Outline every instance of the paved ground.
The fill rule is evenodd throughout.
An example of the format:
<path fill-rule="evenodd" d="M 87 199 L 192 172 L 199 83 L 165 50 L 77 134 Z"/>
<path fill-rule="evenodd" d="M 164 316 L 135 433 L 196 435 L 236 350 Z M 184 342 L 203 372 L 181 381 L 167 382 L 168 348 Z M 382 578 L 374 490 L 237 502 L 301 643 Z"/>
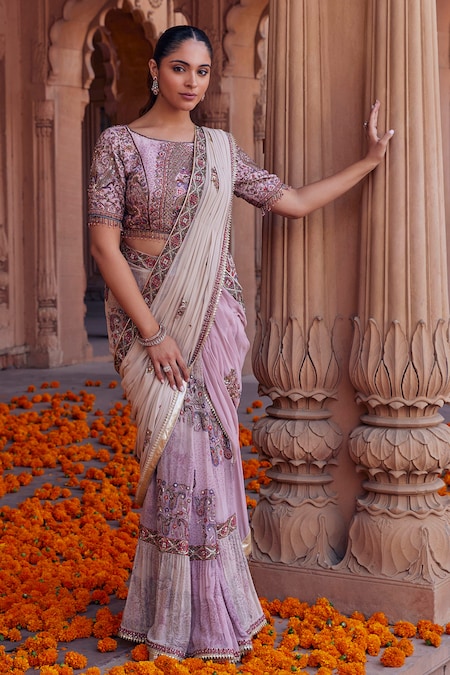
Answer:
<path fill-rule="evenodd" d="M 24 393 L 30 383 L 40 387 L 42 382 L 59 381 L 61 391 L 73 390 L 77 392 L 84 387 L 86 380 L 101 381 L 103 385 L 92 390 L 96 397 L 96 407 L 107 410 L 118 400 L 122 400 L 121 388 L 114 389 L 108 388 L 108 383 L 112 380 L 118 381 L 118 376 L 114 370 L 108 350 L 102 303 L 92 303 L 88 308 L 86 323 L 90 341 L 94 350 L 93 360 L 87 363 L 51 369 L 8 369 L 0 372 L 0 402 L 9 402 L 12 396 Z M 75 649 L 85 654 L 88 658 L 88 665 L 100 667 L 102 674 L 115 665 L 121 665 L 128 659 L 133 645 L 120 639 L 118 648 L 115 652 L 108 654 L 100 654 L 96 648 L 96 640 L 93 638 L 68 645 L 68 649 Z M 415 656 L 407 660 L 407 665 L 400 671 L 406 675 L 422 675 L 426 673 L 441 674 L 442 658 L 448 665 L 450 657 L 450 641 L 446 640 L 441 649 L 437 650 L 421 647 Z M 258 396 L 256 379 L 251 376 L 244 377 L 242 402 L 240 410 L 240 419 L 247 426 L 251 426 L 251 416 L 246 413 L 246 409 Z M 374 660 L 366 665 L 368 675 L 385 672 L 384 668 Z M 121 610 L 122 601 L 114 600 L 109 607 L 113 612 Z M 446 420 L 450 422 L 450 408 L 446 405 L 442 412 Z M 13 506 L 15 497 L 9 494 L 8 503 Z"/>

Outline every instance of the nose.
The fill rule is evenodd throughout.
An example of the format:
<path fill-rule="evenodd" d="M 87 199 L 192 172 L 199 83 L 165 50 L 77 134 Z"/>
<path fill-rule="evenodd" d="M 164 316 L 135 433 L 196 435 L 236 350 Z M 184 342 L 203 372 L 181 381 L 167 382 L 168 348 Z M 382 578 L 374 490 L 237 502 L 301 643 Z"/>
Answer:
<path fill-rule="evenodd" d="M 193 88 L 193 87 L 197 86 L 197 73 L 196 75 L 195 71 L 190 71 L 189 74 L 188 81 L 188 85 Z"/>

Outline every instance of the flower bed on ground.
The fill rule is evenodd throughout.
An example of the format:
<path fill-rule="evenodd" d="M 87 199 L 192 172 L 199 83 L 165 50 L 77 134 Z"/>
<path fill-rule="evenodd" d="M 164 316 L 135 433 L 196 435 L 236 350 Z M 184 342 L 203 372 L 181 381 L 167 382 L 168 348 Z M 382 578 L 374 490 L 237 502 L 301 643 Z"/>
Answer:
<path fill-rule="evenodd" d="M 88 381 L 80 393 L 60 392 L 58 382 L 43 383 L 38 391 L 31 385 L 26 393 L 0 404 L 0 640 L 0 673 L 18 675 L 35 672 L 45 675 L 101 674 L 99 666 L 89 662 L 78 646 L 85 639 L 95 640 L 100 655 L 117 649 L 116 635 L 138 535 L 138 512 L 133 503 L 139 468 L 133 454 L 135 431 L 126 402 L 119 401 L 107 412 L 95 408 L 95 387 L 102 383 Z M 425 620 L 413 625 L 405 621 L 390 627 L 382 612 L 366 618 L 357 613 L 346 618 L 323 597 L 312 606 L 292 597 L 281 601 L 262 601 L 268 624 L 255 638 L 252 651 L 238 665 L 206 663 L 196 658 L 179 662 L 163 656 L 150 663 L 143 644 L 131 650 L 132 659 L 107 671 L 109 675 L 138 675 L 170 673 L 209 675 L 224 673 L 316 673 L 320 675 L 364 673 L 366 658 L 376 656 L 384 666 L 399 668 L 414 650 L 414 640 L 437 648 L 445 631 L 450 632 L 450 625 L 439 626 Z M 260 485 L 268 481 L 265 471 L 269 464 L 254 457 L 243 463 L 248 490 L 257 495 Z M 251 446 L 251 432 L 241 426 L 241 445 Z M 250 514 L 257 500 L 247 497 Z M 262 404 L 254 402 L 250 411 Z M 107 386 L 116 388 L 114 380 Z"/>

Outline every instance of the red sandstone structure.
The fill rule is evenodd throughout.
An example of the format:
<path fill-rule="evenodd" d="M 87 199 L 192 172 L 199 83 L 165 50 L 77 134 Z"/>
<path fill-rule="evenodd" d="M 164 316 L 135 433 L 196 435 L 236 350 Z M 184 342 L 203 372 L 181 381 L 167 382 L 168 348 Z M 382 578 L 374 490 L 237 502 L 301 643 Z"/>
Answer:
<path fill-rule="evenodd" d="M 132 120 L 145 100 L 147 63 L 158 35 L 170 25 L 187 21 L 206 29 L 216 50 L 213 84 L 198 114 L 199 123 L 231 130 L 242 148 L 293 185 L 312 181 L 360 158 L 364 146 L 363 121 L 375 96 L 382 101 L 381 126 L 396 129 L 385 163 L 357 188 L 331 206 L 297 221 L 261 216 L 245 203 L 236 203 L 232 247 L 247 302 L 253 366 L 262 393 L 273 400 L 255 431 L 255 442 L 272 463 L 272 483 L 265 489 L 254 516 L 253 574 L 260 591 L 267 595 L 297 594 L 307 600 L 326 594 L 344 611 L 383 609 L 392 618 L 450 620 L 450 522 L 448 505 L 437 494 L 441 473 L 450 461 L 450 432 L 438 410 L 450 400 L 449 306 L 446 231 L 450 231 L 450 4 L 448 0 L 47 0 L 0 1 L 0 367 L 50 367 L 89 360 L 92 352 L 84 326 L 86 296 L 100 292 L 99 277 L 88 254 L 85 208 L 87 174 L 93 145 L 103 127 Z"/>

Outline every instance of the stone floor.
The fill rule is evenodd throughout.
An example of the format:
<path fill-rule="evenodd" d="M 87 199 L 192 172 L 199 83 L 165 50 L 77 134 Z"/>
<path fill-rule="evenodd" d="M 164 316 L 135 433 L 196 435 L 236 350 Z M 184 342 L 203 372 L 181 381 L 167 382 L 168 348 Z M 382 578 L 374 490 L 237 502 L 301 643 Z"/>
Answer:
<path fill-rule="evenodd" d="M 108 409 L 117 401 L 121 399 L 121 389 L 109 389 L 107 385 L 111 380 L 118 380 L 108 353 L 105 328 L 101 305 L 94 302 L 88 312 L 86 323 L 91 344 L 94 352 L 92 361 L 82 364 L 46 370 L 27 369 L 21 370 L 8 369 L 0 372 L 0 402 L 9 402 L 12 396 L 25 392 L 28 385 L 35 384 L 38 388 L 43 381 L 58 380 L 62 391 L 72 390 L 78 391 L 83 387 L 86 380 L 100 380 L 103 386 L 95 388 L 96 404 L 99 408 Z M 444 636 L 443 642 L 439 649 L 424 646 L 417 643 L 415 654 L 408 658 L 404 667 L 394 671 L 407 675 L 450 675 L 450 636 Z M 88 656 L 88 665 L 100 667 L 102 674 L 114 666 L 121 665 L 130 658 L 131 644 L 120 639 L 116 652 L 101 655 L 96 648 L 96 639 L 92 639 L 77 641 L 76 646 L 72 643 L 67 648 L 74 649 Z M 240 410 L 240 420 L 247 426 L 251 426 L 251 416 L 246 413 L 246 408 L 258 396 L 256 380 L 251 376 L 246 376 L 244 380 L 242 403 Z M 369 659 L 366 669 L 367 675 L 389 672 L 375 659 Z M 115 599 L 110 606 L 112 611 L 119 611 L 122 603 Z M 450 419 L 450 411 L 445 408 L 444 413 L 446 419 Z M 12 505 L 15 497 L 11 496 L 8 502 Z M 282 621 L 278 626 L 281 631 L 283 627 Z M 307 671 L 314 674 L 315 668 Z"/>

